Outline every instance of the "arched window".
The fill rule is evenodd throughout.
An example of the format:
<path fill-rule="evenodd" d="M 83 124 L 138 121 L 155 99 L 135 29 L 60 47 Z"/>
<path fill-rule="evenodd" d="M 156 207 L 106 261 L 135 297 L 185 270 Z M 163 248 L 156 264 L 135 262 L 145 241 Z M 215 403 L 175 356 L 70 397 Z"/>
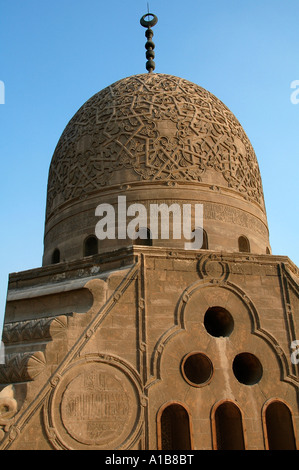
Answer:
<path fill-rule="evenodd" d="M 98 252 L 98 241 L 97 237 L 93 236 L 90 236 L 86 238 L 84 244 L 84 257 L 85 257 L 97 254 Z"/>
<path fill-rule="evenodd" d="M 56 248 L 53 253 L 52 256 L 52 264 L 56 264 L 60 262 L 60 250 Z"/>
<path fill-rule="evenodd" d="M 192 230 L 193 233 L 198 232 L 199 235 L 201 230 L 202 233 L 202 244 L 200 248 L 201 249 L 208 249 L 208 239 L 207 232 L 202 228 L 196 228 Z"/>
<path fill-rule="evenodd" d="M 142 228 L 142 226 L 139 230 L 139 236 L 138 238 L 134 240 L 134 245 L 151 246 L 152 246 L 152 238 L 151 231 L 147 228 Z"/>
<path fill-rule="evenodd" d="M 201 249 L 208 249 L 208 239 L 207 232 L 203 229 L 195 229 L 198 230 L 202 230 L 202 234 L 203 238 Z"/>
<path fill-rule="evenodd" d="M 291 411 L 287 405 L 279 400 L 275 400 L 268 404 L 265 410 L 264 421 L 266 440 L 266 447 L 270 450 L 296 450 L 296 442 Z"/>
<path fill-rule="evenodd" d="M 203 240 L 202 249 L 208 249 L 208 237 L 207 233 L 203 228 Z"/>
<path fill-rule="evenodd" d="M 189 415 L 186 409 L 180 404 L 175 403 L 166 406 L 158 416 L 158 446 L 160 450 L 191 450 L 191 443 L 190 424 Z"/>
<path fill-rule="evenodd" d="M 248 238 L 244 236 L 240 236 L 238 240 L 239 252 L 243 252 L 250 253 L 250 244 Z"/>
<path fill-rule="evenodd" d="M 270 250 L 268 246 L 266 249 L 266 254 L 270 254 Z"/>
<path fill-rule="evenodd" d="M 214 416 L 212 417 L 213 431 L 215 446 L 218 450 L 245 450 L 245 445 L 241 412 L 237 405 L 228 401 L 226 401 L 217 406 L 214 412 Z"/>

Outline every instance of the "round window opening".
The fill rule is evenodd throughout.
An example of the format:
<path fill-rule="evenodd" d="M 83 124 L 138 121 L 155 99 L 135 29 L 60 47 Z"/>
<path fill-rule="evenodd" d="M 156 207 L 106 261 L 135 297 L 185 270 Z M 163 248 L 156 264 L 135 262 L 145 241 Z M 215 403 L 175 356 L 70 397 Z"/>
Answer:
<path fill-rule="evenodd" d="M 254 355 L 250 353 L 241 353 L 236 356 L 233 362 L 233 371 L 235 376 L 239 382 L 248 385 L 253 385 L 257 383 L 261 380 L 263 373 L 263 369 L 261 364 L 258 358 Z"/>
<path fill-rule="evenodd" d="M 189 353 L 183 360 L 182 365 L 182 372 L 184 377 L 187 382 L 193 386 L 201 386 L 208 383 L 212 377 L 213 373 L 213 367 L 211 362 L 209 358 L 204 354 L 195 352 L 197 353 Z"/>
<path fill-rule="evenodd" d="M 215 337 L 228 337 L 232 332 L 234 328 L 234 321 L 232 315 L 225 309 L 221 307 L 212 307 L 207 310 L 204 319 L 204 325 L 206 329 L 209 334 Z"/>

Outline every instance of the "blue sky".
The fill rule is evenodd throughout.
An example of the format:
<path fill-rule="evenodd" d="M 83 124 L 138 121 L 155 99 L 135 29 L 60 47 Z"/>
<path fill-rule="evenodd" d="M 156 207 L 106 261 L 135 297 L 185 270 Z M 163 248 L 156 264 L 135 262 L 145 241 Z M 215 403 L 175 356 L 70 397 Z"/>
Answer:
<path fill-rule="evenodd" d="M 0 331 L 5 307 L 8 274 L 42 266 L 44 220 L 48 171 L 52 155 L 63 129 L 74 114 L 88 98 L 106 86 L 124 77 L 145 72 L 145 30 L 139 24 L 140 17 L 147 12 L 147 2 L 142 0 L 50 0 L 0 0 L 0 80 L 5 84 L 5 104 L 0 104 L 0 210 L 1 218 L 0 309 Z M 262 176 L 273 254 L 286 255 L 299 266 L 297 244 L 299 229 L 298 216 L 299 132 L 299 104 L 291 103 L 291 83 L 299 79 L 298 34 L 299 0 L 218 0 L 206 2 L 195 0 L 150 0 L 150 11 L 158 15 L 159 21 L 154 29 L 156 72 L 170 74 L 185 78 L 209 90 L 225 103 L 241 122 L 257 154 Z"/>

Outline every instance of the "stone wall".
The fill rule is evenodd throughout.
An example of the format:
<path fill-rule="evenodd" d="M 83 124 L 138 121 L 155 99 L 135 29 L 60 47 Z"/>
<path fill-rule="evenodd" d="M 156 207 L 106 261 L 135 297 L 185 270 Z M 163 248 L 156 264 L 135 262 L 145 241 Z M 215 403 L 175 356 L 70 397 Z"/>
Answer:
<path fill-rule="evenodd" d="M 0 399 L 7 405 L 0 415 L 0 449 L 156 449 L 170 445 L 167 427 L 171 419 L 164 411 L 178 412 L 182 423 L 187 416 L 190 441 L 180 445 L 189 445 L 194 449 L 217 449 L 217 407 L 224 403 L 232 404 L 241 416 L 244 445 L 246 449 L 263 449 L 268 447 L 265 412 L 268 403 L 275 399 L 287 405 L 291 412 L 295 434 L 298 430 L 298 411 L 296 397 L 298 386 L 298 365 L 292 363 L 290 346 L 297 336 L 299 292 L 298 283 L 298 270 L 287 257 L 198 251 L 170 250 L 152 247 L 131 247 L 106 254 L 11 275 L 3 335 L 7 363 L 0 367 Z"/>

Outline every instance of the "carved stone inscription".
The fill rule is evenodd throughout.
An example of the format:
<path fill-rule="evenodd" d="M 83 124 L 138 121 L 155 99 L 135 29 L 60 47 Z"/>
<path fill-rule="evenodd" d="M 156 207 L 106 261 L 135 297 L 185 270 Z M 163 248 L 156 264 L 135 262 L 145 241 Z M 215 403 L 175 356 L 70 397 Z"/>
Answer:
<path fill-rule="evenodd" d="M 222 221 L 230 223 L 235 225 L 239 225 L 247 229 L 249 228 L 266 237 L 268 236 L 268 231 L 266 225 L 261 221 L 257 218 L 239 209 L 222 204 L 217 204 L 206 202 L 204 204 L 204 218 L 206 219 Z"/>
<path fill-rule="evenodd" d="M 118 359 L 106 356 L 101 357 L 93 356 L 91 360 L 89 355 L 85 362 L 80 360 L 66 372 L 56 386 L 54 380 L 53 389 L 48 406 L 45 407 L 45 419 L 46 431 L 50 440 L 56 449 L 83 450 L 93 449 L 97 450 L 127 448 L 137 432 L 140 418 L 140 401 L 138 387 L 130 369 Z"/>
<path fill-rule="evenodd" d="M 86 444 L 95 444 L 100 445 L 112 440 L 122 433 L 126 424 L 130 417 L 130 397 L 121 382 L 112 374 L 98 367 L 84 371 L 72 380 L 67 387 L 63 395 L 61 407 L 61 411 L 62 421 L 66 429 L 74 439 Z"/>

